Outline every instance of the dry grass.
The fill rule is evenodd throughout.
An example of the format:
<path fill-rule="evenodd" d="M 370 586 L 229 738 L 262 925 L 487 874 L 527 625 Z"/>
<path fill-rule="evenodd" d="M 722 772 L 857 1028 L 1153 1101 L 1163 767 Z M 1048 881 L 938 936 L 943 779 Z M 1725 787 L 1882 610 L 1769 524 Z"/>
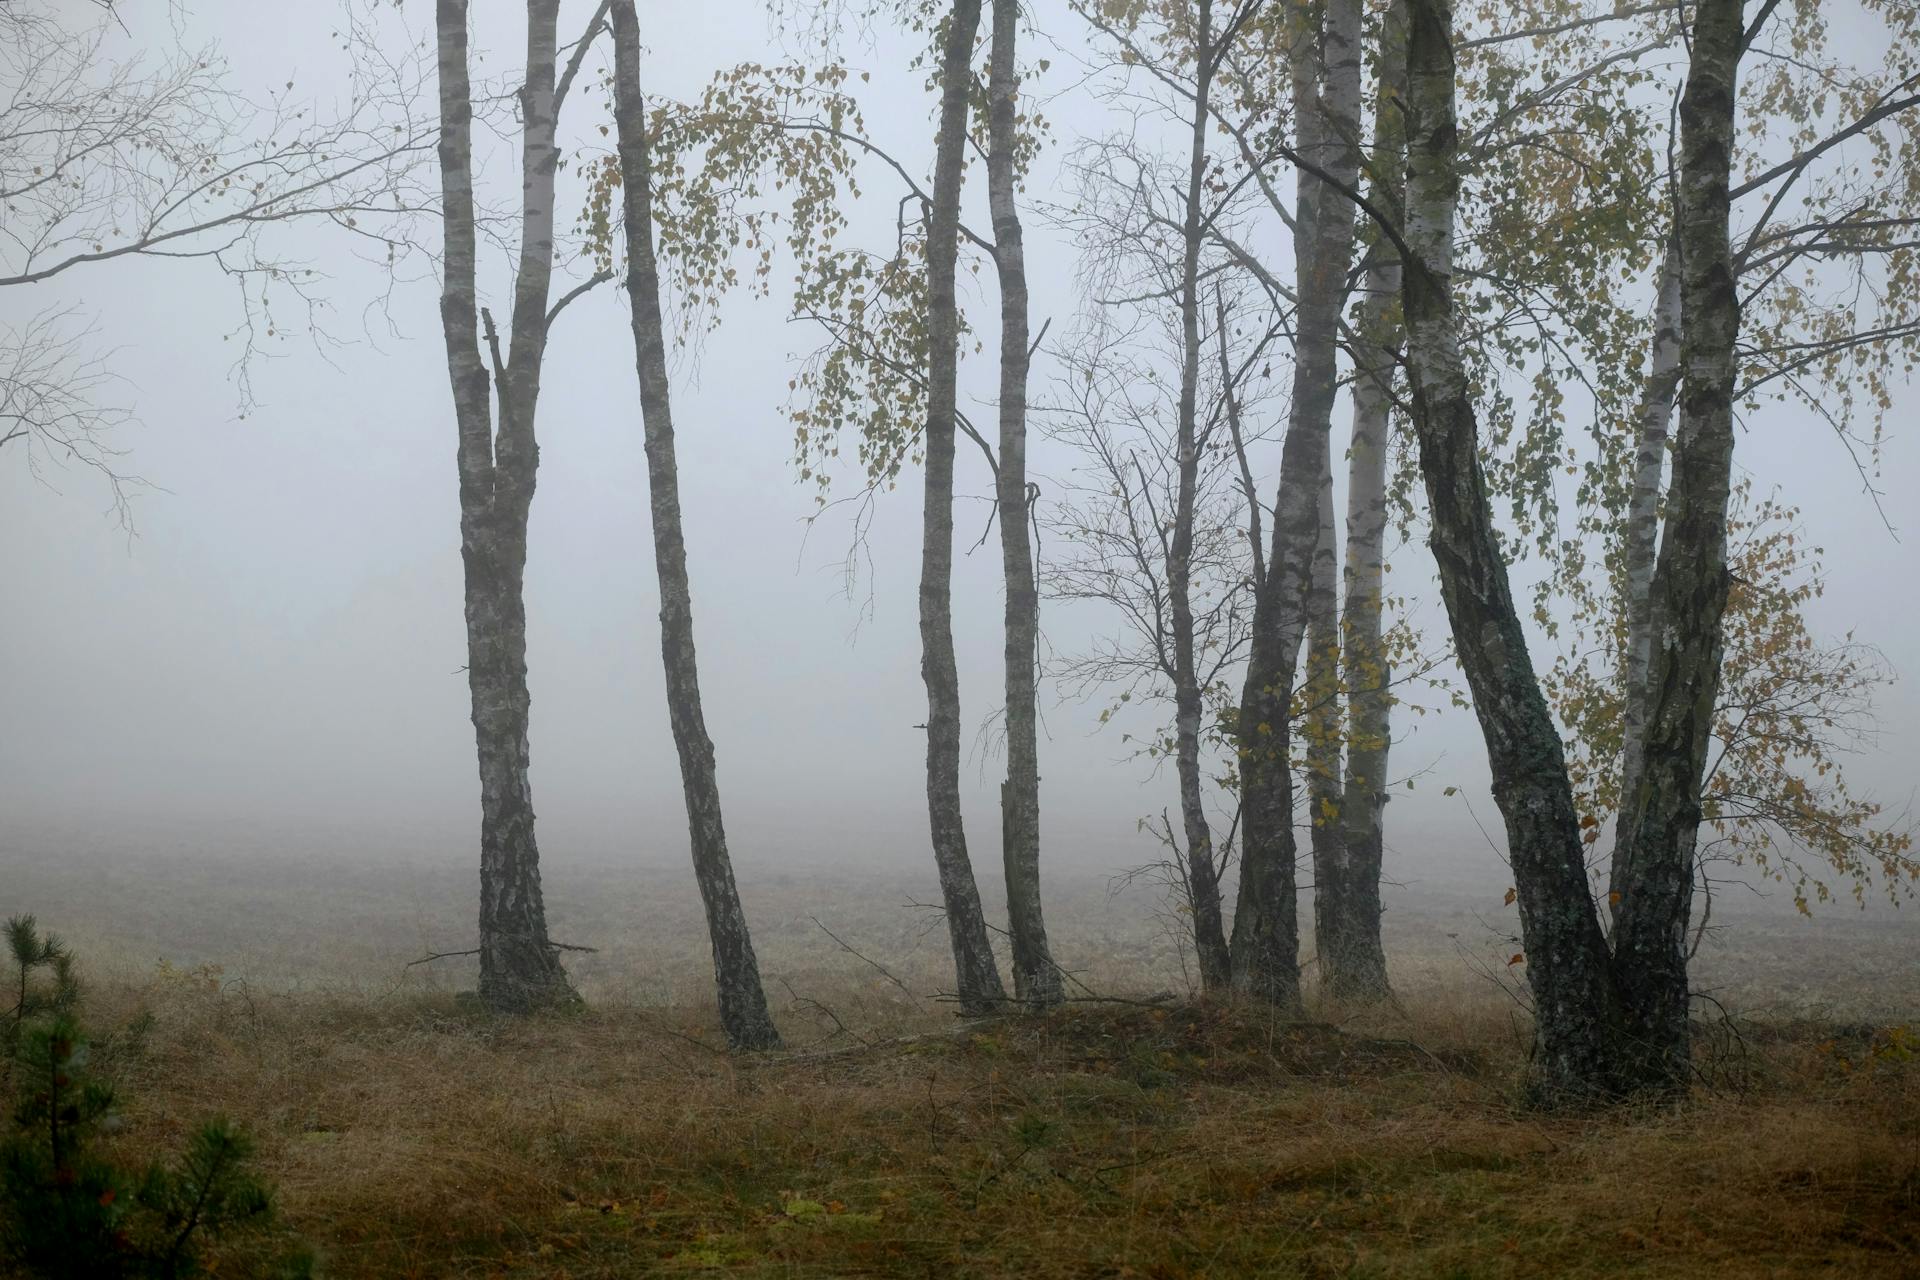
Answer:
<path fill-rule="evenodd" d="M 548 876 L 557 935 L 603 948 L 571 965 L 591 1003 L 579 1016 L 501 1022 L 457 995 L 471 977 L 456 964 L 404 969 L 423 950 L 466 945 L 472 888 L 466 868 L 203 855 L 144 862 L 0 848 L 1 912 L 30 908 L 77 943 L 128 1123 L 114 1141 L 139 1158 L 173 1150 L 197 1118 L 222 1110 L 252 1131 L 282 1207 L 282 1238 L 224 1245 L 216 1275 L 242 1275 L 294 1235 L 307 1240 L 332 1277 L 736 1275 L 751 1276 L 1920 1276 L 1920 1062 L 1901 1060 L 1887 1029 L 1920 1016 L 1913 929 L 1905 922 L 1809 938 L 1798 921 L 1747 920 L 1701 969 L 1731 1006 L 1765 1013 L 1703 1035 L 1701 1089 L 1687 1107 L 1566 1119 L 1519 1108 L 1525 1020 L 1475 969 L 1510 952 L 1494 914 L 1500 891 L 1403 894 L 1387 919 L 1401 1009 L 1293 1026 L 1237 1007 L 1098 1003 L 963 1028 L 932 994 L 943 982 L 944 940 L 902 903 L 929 893 L 901 877 L 760 872 L 747 877 L 750 910 L 789 1052 L 751 1061 L 717 1052 L 697 903 L 685 872 L 610 869 Z M 1094 991 L 1182 990 L 1179 967 L 1141 899 L 1109 899 L 1101 876 L 1056 877 L 1048 906 L 1058 953 Z M 904 980 L 909 996 L 827 938 L 814 917 Z"/>
<path fill-rule="evenodd" d="M 1578 1118 L 1540 1117 L 1513 1106 L 1519 1058 L 1503 1011 L 1466 1002 L 1344 1026 L 1290 1025 L 1230 1007 L 1094 1004 L 970 1027 L 854 1024 L 860 1037 L 898 1037 L 740 1062 L 701 1046 L 707 1015 L 611 1005 L 571 1017 L 501 1022 L 446 996 L 267 995 L 178 973 L 95 993 L 95 1020 L 120 1026 L 147 1012 L 151 1028 L 109 1055 L 130 1102 L 123 1144 L 141 1154 L 173 1146 L 196 1115 L 225 1110 L 259 1136 L 264 1170 L 279 1184 L 285 1231 L 312 1242 L 333 1276 L 931 1275 L 1110 1276 L 1286 1275 L 1473 1276 L 1920 1274 L 1920 1073 L 1868 1032 L 1837 1042 L 1810 1026 L 1752 1034 L 1687 1108 Z M 263 1241 L 223 1256 L 219 1274 L 243 1274 Z M 823 1029 L 796 1012 L 786 1028 L 797 1042 Z"/>

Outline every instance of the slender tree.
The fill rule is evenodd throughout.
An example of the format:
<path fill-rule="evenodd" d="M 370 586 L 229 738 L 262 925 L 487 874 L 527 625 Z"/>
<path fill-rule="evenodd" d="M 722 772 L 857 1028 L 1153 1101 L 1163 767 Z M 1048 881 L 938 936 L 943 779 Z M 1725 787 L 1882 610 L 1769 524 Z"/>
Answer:
<path fill-rule="evenodd" d="M 996 485 L 1005 589 L 1005 726 L 1007 737 L 1007 778 L 1003 788 L 1003 859 L 1007 890 L 1015 994 L 1036 1006 L 1057 1003 L 1062 997 L 1062 979 L 1046 941 L 1040 878 L 1040 807 L 1037 741 L 1037 685 L 1038 595 L 1030 529 L 1031 498 L 1027 470 L 1027 388 L 1030 359 L 1027 285 L 1022 228 L 1016 204 L 1017 93 L 1016 43 L 1020 9 L 1017 0 L 993 0 L 988 95 L 989 110 L 988 187 L 996 269 L 1001 289 L 999 443 Z"/>
<path fill-rule="evenodd" d="M 1383 869 L 1385 801 L 1391 726 L 1393 664 L 1384 624 L 1386 535 L 1389 523 L 1388 470 L 1395 372 L 1400 356 L 1399 296 L 1402 266 L 1392 244 L 1376 231 L 1365 256 L 1361 299 L 1351 342 L 1355 363 L 1351 435 L 1348 456 L 1346 535 L 1339 642 L 1341 679 L 1347 696 L 1346 759 L 1338 810 L 1338 862 L 1315 868 L 1316 946 L 1322 980 L 1330 994 L 1342 1000 L 1375 1000 L 1388 992 L 1381 924 L 1380 884 Z M 1378 43 L 1378 74 L 1368 188 L 1376 205 L 1396 211 L 1402 203 L 1405 169 L 1402 106 L 1405 81 L 1406 3 L 1394 0 L 1384 13 Z"/>
<path fill-rule="evenodd" d="M 558 0 L 528 0 L 524 82 L 518 94 L 522 125 L 520 241 L 506 354 L 489 310 L 478 304 L 476 289 L 476 226 L 472 152 L 473 96 L 469 77 L 467 0 L 437 0 L 436 13 L 441 121 L 439 148 L 444 246 L 441 315 L 458 432 L 458 463 L 469 685 L 481 784 L 480 994 L 494 1008 L 514 1012 L 575 999 L 546 926 L 530 785 L 524 582 L 528 520 L 538 461 L 535 415 L 549 327 L 549 294 L 554 254 L 555 125 L 557 112 L 589 40 L 579 42 L 565 77 L 556 84 Z M 483 321 L 490 367 L 480 347 Z"/>
<path fill-rule="evenodd" d="M 1289 14 L 1288 48 L 1295 70 L 1297 155 L 1312 167 L 1300 167 L 1294 226 L 1297 292 L 1293 402 L 1282 456 L 1272 542 L 1258 599 L 1238 722 L 1242 792 L 1242 874 L 1232 942 L 1235 985 L 1289 1009 L 1299 1005 L 1297 900 L 1290 731 L 1295 675 L 1315 600 L 1315 560 L 1332 554 L 1323 533 L 1331 519 L 1325 496 L 1331 467 L 1329 436 L 1337 386 L 1337 342 L 1355 241 L 1353 213 L 1347 198 L 1359 171 L 1360 24 L 1358 0 L 1332 0 L 1302 13 Z M 1323 567 L 1320 578 L 1324 598 L 1331 581 Z"/>
<path fill-rule="evenodd" d="M 1212 81 L 1219 63 L 1211 0 L 1199 0 L 1193 15 L 1193 86 L 1189 149 L 1180 233 L 1182 253 L 1178 288 L 1181 334 L 1181 360 L 1176 440 L 1178 475 L 1171 544 L 1166 566 L 1174 672 L 1176 765 L 1195 946 L 1203 988 L 1214 991 L 1227 985 L 1230 967 L 1210 822 L 1202 801 L 1201 754 L 1203 691 L 1198 671 L 1193 600 L 1193 565 L 1200 466 L 1198 407 L 1201 366 L 1200 269 L 1204 230 Z"/>
<path fill-rule="evenodd" d="M 652 167 L 645 100 L 641 90 L 639 30 L 633 0 L 612 0 L 611 14 L 615 55 L 613 90 L 628 255 L 626 275 L 645 435 L 655 559 L 660 595 L 661 644 L 670 724 L 680 763 L 694 867 L 708 922 L 721 1020 L 730 1045 L 737 1050 L 777 1049 L 781 1040 L 770 1018 L 746 918 L 739 898 L 724 831 L 713 744 L 706 730 L 700 694 L 686 549 L 683 532 L 659 275 L 653 246 Z"/>
<path fill-rule="evenodd" d="M 1641 775 L 1653 644 L 1653 582 L 1660 525 L 1662 484 L 1674 402 L 1681 375 L 1681 290 L 1679 245 L 1672 242 L 1665 253 L 1657 278 L 1649 372 L 1638 414 L 1632 491 L 1625 519 L 1624 556 L 1626 611 L 1626 634 L 1622 697 L 1622 769 L 1624 778 L 1636 779 Z M 1616 909 L 1624 889 L 1620 878 L 1627 865 L 1623 859 L 1612 860 L 1609 901 Z M 1627 837 L 1624 815 L 1615 847 L 1624 846 Z"/>
<path fill-rule="evenodd" d="M 1119 135 L 1085 149 L 1088 194 L 1074 212 L 1083 245 L 1098 260 L 1091 271 L 1133 308 L 1165 308 L 1150 324 L 1176 331 L 1178 371 L 1169 427 L 1148 433 L 1149 466 L 1127 461 L 1108 482 L 1120 498 L 1111 532 L 1127 543 L 1138 526 L 1151 534 L 1127 575 L 1151 610 L 1137 613 L 1171 693 L 1174 720 L 1167 751 L 1174 758 L 1181 834 L 1160 833 L 1183 864 L 1180 878 L 1203 989 L 1218 991 L 1230 984 L 1232 964 L 1220 883 L 1230 851 L 1217 840 L 1205 800 L 1205 748 L 1222 708 L 1209 705 L 1224 670 L 1244 657 L 1245 603 L 1264 573 L 1261 514 L 1240 428 L 1249 378 L 1282 324 L 1277 316 L 1250 353 L 1233 348 L 1213 247 L 1222 223 L 1237 218 L 1239 190 L 1220 181 L 1221 167 L 1208 142 L 1220 123 L 1221 71 L 1266 10 L 1260 0 L 1241 0 L 1223 7 L 1201 0 L 1133 7 L 1080 4 L 1075 8 L 1118 49 L 1123 67 L 1140 69 L 1162 88 L 1185 141 L 1183 164 L 1149 162 L 1135 137 Z M 1217 459 L 1229 469 L 1237 458 L 1244 477 L 1246 547 L 1236 531 L 1223 541 L 1205 521 L 1243 522 L 1209 493 Z M 1207 388 L 1205 286 L 1214 281 L 1220 385 Z M 1222 553 L 1233 554 L 1235 590 L 1218 592 Z M 1162 456 L 1171 469 L 1171 492 L 1157 498 L 1167 509 L 1154 511 Z M 1120 289 L 1122 268 L 1145 258 L 1148 271 L 1128 273 Z M 1215 434 L 1223 426 L 1236 437 L 1230 452 Z M 1109 297 L 1098 304 L 1110 312 L 1119 302 Z"/>
<path fill-rule="evenodd" d="M 1306 629 L 1300 731 L 1313 879 L 1317 950 L 1326 953 L 1319 934 L 1336 916 L 1351 881 L 1339 816 L 1341 797 L 1342 718 L 1340 686 L 1339 551 L 1332 492 L 1331 447 L 1322 456 L 1315 498 L 1318 532 L 1309 567 L 1305 601 Z M 1359 6 L 1342 3 L 1318 11 L 1302 10 L 1303 25 L 1290 39 L 1290 90 L 1299 142 L 1318 162 L 1333 159 L 1338 145 L 1346 144 L 1357 177 L 1360 82 Z M 1342 194 L 1322 192 L 1320 180 L 1309 174 L 1296 199 L 1297 225 L 1310 233 L 1295 239 L 1296 276 L 1313 312 L 1326 310 L 1325 283 L 1311 277 L 1320 254 L 1343 238 L 1349 259 L 1352 251 L 1353 210 Z M 1303 369 L 1331 384 L 1336 377 L 1337 329 L 1316 326 L 1296 339 L 1296 396 Z M 1334 284 L 1333 315 L 1344 305 L 1345 280 Z M 1326 395 L 1327 429 L 1331 427 L 1333 396 Z M 1302 351 L 1302 343 L 1324 344 L 1326 351 Z M 1321 397 L 1317 391 L 1310 399 L 1316 420 Z"/>
<path fill-rule="evenodd" d="M 967 848 L 960 806 L 959 777 L 961 726 L 958 677 L 952 630 L 953 495 L 957 403 L 958 315 L 955 280 L 973 42 L 979 25 L 981 0 L 955 0 L 941 44 L 941 95 L 935 165 L 927 225 L 927 352 L 923 542 L 919 603 L 923 678 L 928 694 L 927 793 L 931 834 L 955 960 L 958 994 L 963 1009 L 978 1013 L 1006 999 L 987 934 Z"/>
<path fill-rule="evenodd" d="M 1091 602 L 1112 612 L 1121 630 L 1055 662 L 1054 672 L 1068 690 L 1107 699 L 1100 723 L 1145 710 L 1156 717 L 1149 730 L 1130 729 L 1121 739 L 1150 762 L 1192 760 L 1192 785 L 1176 775 L 1179 816 L 1150 815 L 1140 824 L 1167 848 L 1171 861 L 1138 869 L 1172 890 L 1182 945 L 1193 945 L 1201 990 L 1218 992 L 1229 980 L 1219 886 L 1233 845 L 1230 750 L 1220 723 L 1224 700 L 1237 684 L 1262 544 L 1257 491 L 1235 468 L 1244 451 L 1220 446 L 1222 433 L 1243 441 L 1262 427 L 1241 420 L 1258 406 L 1263 389 L 1248 384 L 1271 353 L 1278 327 L 1259 333 L 1234 325 L 1225 297 L 1217 297 L 1210 316 L 1218 364 L 1203 381 L 1201 426 L 1191 450 L 1181 448 L 1178 371 L 1184 346 L 1179 313 L 1165 303 L 1178 295 L 1177 219 L 1159 244 L 1135 207 L 1120 204 L 1111 220 L 1097 212 L 1119 194 L 1109 186 L 1123 174 L 1118 151 L 1099 147 L 1083 167 L 1091 185 L 1082 203 L 1083 252 L 1115 261 L 1125 253 L 1147 262 L 1146 279 L 1115 279 L 1101 292 L 1132 296 L 1148 285 L 1154 296 L 1133 308 L 1096 296 L 1084 329 L 1052 352 L 1061 371 L 1046 410 L 1049 437 L 1079 456 L 1049 508 L 1048 590 L 1057 599 Z M 1192 542 L 1183 547 L 1190 635 L 1177 645 L 1171 586 L 1183 482 L 1193 485 Z M 1187 737 L 1179 712 L 1189 680 L 1198 711 Z M 1228 803 L 1218 816 L 1206 807 L 1213 787 Z M 1122 314 L 1138 322 L 1132 331 L 1116 331 L 1112 323 Z M 1195 655 L 1190 672 L 1175 661 L 1182 647 Z"/>
<path fill-rule="evenodd" d="M 942 56 L 942 154 L 931 191 L 869 137 L 844 64 L 746 64 L 718 72 L 696 103 L 659 103 L 653 118 L 656 251 L 690 327 L 713 323 L 720 299 L 735 286 L 765 297 L 778 244 L 792 256 L 796 285 L 789 315 L 824 334 L 824 342 L 795 370 L 786 411 L 794 426 L 794 457 L 802 480 L 815 483 L 823 510 L 843 443 L 857 455 L 865 479 L 860 511 L 925 450 L 932 475 L 927 517 L 947 532 L 931 536 L 924 551 L 936 567 L 922 594 L 923 673 L 929 682 L 928 794 L 931 830 L 956 967 L 956 990 L 964 1010 L 984 1013 L 1006 1002 L 960 821 L 958 690 L 951 635 L 952 483 L 954 439 L 963 430 L 999 469 L 991 442 L 958 411 L 956 386 L 960 318 L 954 289 L 959 239 L 991 253 L 993 243 L 959 220 L 959 192 L 967 135 L 972 43 L 980 21 L 977 2 L 949 22 L 935 23 L 933 9 L 911 9 L 909 26 L 936 29 Z M 893 246 L 884 254 L 845 244 L 852 202 L 861 192 L 855 168 L 862 157 L 877 161 L 904 188 Z M 582 221 L 602 266 L 611 264 L 613 203 L 619 177 L 603 157 L 592 162 L 592 186 Z M 945 279 L 944 301 L 936 305 L 936 280 Z M 864 535 L 864 517 L 856 519 L 856 544 Z"/>

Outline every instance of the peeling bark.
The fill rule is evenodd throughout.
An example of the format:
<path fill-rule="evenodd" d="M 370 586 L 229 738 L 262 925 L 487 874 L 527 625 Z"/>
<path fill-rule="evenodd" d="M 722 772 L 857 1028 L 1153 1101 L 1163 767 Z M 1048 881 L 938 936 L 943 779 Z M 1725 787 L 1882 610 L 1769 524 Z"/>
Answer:
<path fill-rule="evenodd" d="M 1744 38 L 1742 0 L 1702 0 L 1696 11 L 1687 83 L 1680 107 L 1681 139 L 1676 235 L 1681 263 L 1681 353 L 1684 370 L 1671 492 L 1652 589 L 1653 636 L 1648 672 L 1645 738 L 1641 769 L 1625 802 L 1614 876 L 1620 894 L 1613 937 L 1615 980 L 1627 1005 L 1631 1083 L 1673 1093 L 1686 1089 L 1690 1075 L 1686 949 L 1703 781 L 1721 665 L 1721 624 L 1730 585 L 1726 544 L 1740 309 L 1729 232 L 1736 79 Z"/>
<path fill-rule="evenodd" d="M 778 1049 L 781 1039 L 770 1018 L 747 922 L 737 890 L 724 830 L 714 748 L 705 726 L 700 692 L 658 274 L 653 243 L 650 142 L 641 85 L 639 35 L 633 0 L 613 0 L 611 11 L 615 47 L 614 108 L 624 200 L 624 228 L 628 247 L 627 278 L 648 465 L 654 550 L 660 597 L 661 646 L 670 724 L 680 764 L 694 868 L 708 923 L 721 1021 L 730 1046 L 736 1050 Z"/>
<path fill-rule="evenodd" d="M 1299 1008 L 1297 896 L 1289 719 L 1294 680 L 1314 598 L 1315 563 L 1322 543 L 1322 492 L 1330 471 L 1329 435 L 1337 385 L 1337 335 L 1354 245 L 1352 209 L 1338 189 L 1303 169 L 1299 172 L 1294 246 L 1298 297 L 1292 410 L 1283 447 L 1272 546 L 1256 604 L 1238 728 L 1242 795 L 1242 877 L 1231 946 L 1235 987 L 1290 1010 Z M 1295 35 L 1297 151 L 1347 188 L 1358 176 L 1360 21 L 1358 0 L 1328 0 L 1318 22 Z"/>
<path fill-rule="evenodd" d="M 1001 289 L 999 448 L 996 482 L 1005 589 L 1005 726 L 1007 738 L 1007 778 L 1003 788 L 1003 861 L 1007 890 L 1015 994 L 1023 1001 L 1042 1006 L 1059 1003 L 1063 996 L 1061 973 L 1050 955 L 1043 916 L 1039 860 L 1039 779 L 1037 753 L 1037 681 L 1038 597 L 1029 524 L 1029 499 L 1026 462 L 1029 307 L 1022 230 L 1015 202 L 1017 0 L 993 0 L 987 174 L 997 273 Z"/>
<path fill-rule="evenodd" d="M 509 360 L 502 362 L 491 316 L 477 307 L 475 211 L 472 172 L 472 112 L 466 0 L 438 0 L 436 11 L 444 249 L 441 315 L 459 439 L 458 462 L 470 698 L 481 786 L 480 997 L 494 1009 L 518 1011 L 575 1000 L 547 932 L 530 793 L 524 585 L 528 517 L 539 462 L 534 418 L 546 338 L 546 306 L 553 257 L 554 99 L 558 0 L 529 0 L 525 82 L 519 94 L 523 119 L 521 245 L 515 283 Z M 478 328 L 484 315 L 498 401 L 497 432 Z"/>
<path fill-rule="evenodd" d="M 1585 872 L 1579 826 L 1558 732 L 1534 672 L 1495 528 L 1478 451 L 1478 426 L 1459 347 L 1451 283 L 1458 176 L 1451 4 L 1446 0 L 1411 0 L 1407 87 L 1409 172 L 1404 238 L 1411 256 L 1405 265 L 1404 300 L 1413 413 L 1432 525 L 1430 538 L 1455 643 L 1488 751 L 1494 796 L 1504 819 L 1536 1019 L 1535 1086 L 1552 1101 L 1611 1094 L 1618 1083 L 1617 1050 L 1624 1015 L 1610 978 L 1607 945 L 1596 918 Z"/>
<path fill-rule="evenodd" d="M 963 1013 L 982 1013 L 1003 1005 L 1006 998 L 994 958 L 967 849 L 960 804 L 959 775 L 961 725 L 957 668 L 952 632 L 953 488 L 957 399 L 958 320 L 955 275 L 973 41 L 979 25 L 981 0 L 955 0 L 942 50 L 940 118 L 927 233 L 928 309 L 928 413 L 925 425 L 925 491 L 919 604 L 923 678 L 928 696 L 927 790 L 931 836 L 955 961 L 957 993 Z"/>

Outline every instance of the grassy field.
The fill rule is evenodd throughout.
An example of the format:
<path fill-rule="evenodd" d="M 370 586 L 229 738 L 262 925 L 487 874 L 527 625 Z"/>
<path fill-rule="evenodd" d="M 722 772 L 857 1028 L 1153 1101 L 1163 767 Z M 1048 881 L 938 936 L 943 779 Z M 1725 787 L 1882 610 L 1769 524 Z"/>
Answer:
<path fill-rule="evenodd" d="M 457 865 L 283 858 L 177 849 L 136 859 L 12 846 L 0 850 L 0 911 L 33 910 L 82 952 L 92 1025 L 114 1031 L 103 1061 L 126 1098 L 120 1148 L 140 1157 L 174 1149 L 197 1118 L 219 1110 L 258 1137 L 261 1170 L 279 1186 L 280 1234 L 223 1245 L 214 1274 L 237 1276 L 299 1237 L 333 1276 L 1597 1276 L 1920 1275 L 1920 1064 L 1911 1027 L 1920 1011 L 1920 947 L 1906 912 L 1806 925 L 1776 911 L 1741 911 L 1703 955 L 1703 981 L 1728 1009 L 1703 1025 L 1697 1096 L 1686 1107 L 1552 1118 L 1519 1106 L 1526 1020 L 1504 986 L 1500 893 L 1427 885 L 1398 895 L 1389 921 L 1399 1008 L 1281 1023 L 1254 1009 L 1191 1003 L 1150 894 L 1110 895 L 1104 875 L 1060 875 L 1049 903 L 1059 954 L 1093 998 L 1044 1017 L 961 1023 L 938 997 L 945 940 L 917 908 L 914 874 L 755 872 L 748 900 L 787 1052 L 740 1060 L 717 1050 L 696 900 L 673 869 L 575 869 L 548 877 L 557 936 L 601 948 L 573 959 L 589 1008 L 572 1016 L 501 1022 L 471 1008 L 459 959 L 408 968 L 407 959 L 462 947 L 471 886 Z"/>

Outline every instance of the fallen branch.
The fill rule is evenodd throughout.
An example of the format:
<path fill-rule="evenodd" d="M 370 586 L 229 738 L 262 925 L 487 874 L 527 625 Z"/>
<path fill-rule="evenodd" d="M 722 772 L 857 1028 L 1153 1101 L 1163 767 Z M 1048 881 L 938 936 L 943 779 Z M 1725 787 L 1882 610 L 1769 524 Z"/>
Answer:
<path fill-rule="evenodd" d="M 447 958 L 461 957 L 479 955 L 479 948 L 466 950 L 432 953 L 407 963 L 405 967 L 409 968 Z"/>
<path fill-rule="evenodd" d="M 1178 1002 L 1179 997 L 1173 992 L 1163 992 L 1146 998 L 1093 995 L 1066 997 L 1058 1001 L 1045 1003 L 1018 997 L 1006 996 L 990 999 L 986 1002 L 1011 1006 L 1034 1007 L 1048 1007 L 1052 1004 L 1114 1004 L 1152 1008 L 1165 1008 Z M 963 998 L 954 993 L 939 992 L 933 998 L 937 1003 L 961 1003 Z M 969 1001 L 978 1001 L 979 997 L 971 997 Z"/>
<path fill-rule="evenodd" d="M 911 999 L 919 1002 L 921 998 L 917 995 L 899 979 L 883 966 L 857 950 L 829 929 L 814 915 L 808 918 L 825 934 L 849 954 L 873 968 Z"/>
<path fill-rule="evenodd" d="M 477 947 L 472 949 L 432 953 L 407 963 L 404 967 L 409 968 L 447 958 L 474 956 L 480 954 L 481 949 Z M 544 944 L 552 950 L 591 953 L 597 953 L 598 949 L 594 947 L 551 941 Z"/>
<path fill-rule="evenodd" d="M 847 1036 L 863 1046 L 870 1045 L 869 1041 L 850 1030 L 833 1010 L 822 1002 L 811 997 L 802 996 L 787 979 L 781 978 L 782 983 L 799 1008 L 812 1010 L 824 1015 L 833 1022 L 838 1031 L 825 1038 L 830 1040 L 836 1036 Z"/>

